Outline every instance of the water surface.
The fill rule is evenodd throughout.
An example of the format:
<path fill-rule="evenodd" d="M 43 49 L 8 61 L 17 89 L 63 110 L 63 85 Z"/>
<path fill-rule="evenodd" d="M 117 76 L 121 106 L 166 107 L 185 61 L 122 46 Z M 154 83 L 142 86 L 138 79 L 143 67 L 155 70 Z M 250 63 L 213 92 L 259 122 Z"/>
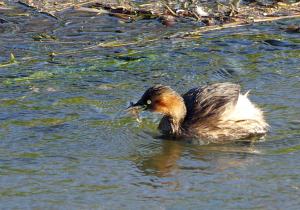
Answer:
<path fill-rule="evenodd" d="M 284 20 L 271 23 L 207 32 L 197 39 L 163 38 L 187 28 L 185 24 L 179 23 L 171 27 L 166 27 L 154 20 L 128 23 L 106 15 L 96 15 L 68 10 L 60 14 L 63 19 L 55 20 L 48 16 L 34 13 L 19 5 L 14 5 L 13 10 L 1 10 L 6 22 L 0 24 L 1 35 L 0 42 L 0 120 L 1 137 L 0 144 L 0 193 L 1 209 L 209 209 L 297 209 L 300 204 L 300 142 L 300 82 L 299 33 L 287 33 L 279 28 L 299 24 L 299 19 Z M 161 116 L 142 112 L 142 123 L 137 123 L 132 115 L 127 115 L 124 111 L 131 101 L 137 101 L 147 88 L 158 83 L 170 85 L 181 94 L 198 85 L 229 81 L 241 84 L 243 93 L 251 88 L 250 99 L 263 109 L 271 128 L 264 140 L 253 142 L 234 142 L 212 143 L 205 141 L 174 141 L 160 137 L 156 129 Z M 292 45 L 272 45 L 263 41 L 270 39 L 282 40 Z M 11 52 L 15 58 L 15 62 L 10 62 Z M 188 30 L 196 29 L 197 24 L 192 25 Z M 42 32 L 55 37 L 41 36 Z"/>

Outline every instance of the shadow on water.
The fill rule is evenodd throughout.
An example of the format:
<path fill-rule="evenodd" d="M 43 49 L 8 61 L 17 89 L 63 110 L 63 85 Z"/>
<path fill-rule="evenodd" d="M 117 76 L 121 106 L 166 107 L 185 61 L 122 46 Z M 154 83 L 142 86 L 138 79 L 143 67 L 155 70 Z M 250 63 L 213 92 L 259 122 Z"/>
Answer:
<path fill-rule="evenodd" d="M 71 9 L 61 12 L 59 20 L 17 5 L 0 2 L 1 9 L 0 38 L 0 127 L 1 131 L 0 148 L 0 189 L 1 209 L 47 208 L 64 209 L 199 209 L 224 209 L 279 208 L 294 209 L 299 206 L 300 154 L 300 111 L 299 48 L 299 34 L 279 30 L 280 26 L 289 27 L 300 23 L 299 18 L 208 32 L 194 39 L 173 38 L 162 39 L 167 36 L 185 29 L 187 25 L 181 24 L 166 27 L 154 20 L 135 21 L 130 23 L 107 15 L 97 15 Z M 263 109 L 271 129 L 264 140 L 256 141 L 220 142 L 194 141 L 190 139 L 176 140 L 160 136 L 156 128 L 161 117 L 146 112 L 141 115 L 142 123 L 136 123 L 134 116 L 125 115 L 124 110 L 131 101 L 137 101 L 146 89 L 158 83 L 172 86 L 180 95 L 195 86 L 228 81 L 241 84 L 243 93 L 251 88 L 250 99 Z M 11 52 L 16 60 L 11 59 Z"/>
<path fill-rule="evenodd" d="M 228 167 L 232 164 L 239 162 L 240 165 L 243 161 L 243 159 L 264 153 L 255 146 L 255 142 L 244 140 L 232 142 L 233 141 L 213 142 L 207 140 L 191 139 L 176 139 L 165 136 L 159 136 L 155 136 L 156 141 L 147 143 L 149 145 L 141 145 L 139 146 L 148 150 L 155 151 L 154 154 L 146 155 L 142 155 L 142 161 L 138 163 L 138 168 L 148 175 L 151 174 L 160 177 L 168 177 L 176 176 L 177 171 L 186 169 L 191 170 L 217 170 L 214 165 L 212 168 L 208 165 L 211 161 L 212 155 L 217 158 L 213 161 L 218 161 L 218 159 L 222 159 L 223 165 L 219 167 Z M 206 163 L 204 168 L 202 168 L 201 164 L 196 163 L 193 167 L 186 165 L 180 165 L 179 160 L 186 157 L 192 158 Z"/>

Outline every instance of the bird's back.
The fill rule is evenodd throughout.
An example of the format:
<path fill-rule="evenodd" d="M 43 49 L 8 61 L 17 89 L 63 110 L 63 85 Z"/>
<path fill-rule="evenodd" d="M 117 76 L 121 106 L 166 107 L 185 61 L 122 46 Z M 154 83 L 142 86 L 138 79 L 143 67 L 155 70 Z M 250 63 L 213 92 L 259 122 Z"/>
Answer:
<path fill-rule="evenodd" d="M 191 89 L 183 95 L 183 98 L 187 109 L 187 113 L 182 126 L 183 131 L 189 135 L 196 137 L 203 137 L 219 139 L 224 138 L 236 139 L 259 133 L 266 132 L 267 124 L 264 120 L 261 111 L 253 105 L 247 97 L 240 94 L 240 85 L 231 83 L 216 83 L 218 84 L 208 85 Z"/>

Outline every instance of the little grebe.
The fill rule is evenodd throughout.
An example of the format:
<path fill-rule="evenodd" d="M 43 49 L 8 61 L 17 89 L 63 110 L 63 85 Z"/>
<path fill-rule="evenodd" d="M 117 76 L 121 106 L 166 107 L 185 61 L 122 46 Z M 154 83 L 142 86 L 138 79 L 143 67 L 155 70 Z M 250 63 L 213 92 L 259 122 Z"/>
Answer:
<path fill-rule="evenodd" d="M 262 134 L 266 133 L 269 127 L 264 118 L 261 110 L 254 105 L 247 97 L 249 91 L 244 94 L 240 94 L 240 85 L 227 82 L 229 83 L 220 83 L 193 88 L 182 96 L 175 92 L 171 87 L 162 85 L 155 85 L 147 90 L 136 104 L 131 103 L 131 105 L 128 109 L 148 110 L 154 113 L 159 113 L 164 115 L 158 126 L 159 131 L 163 134 L 182 136 L 188 136 L 197 138 L 220 139 L 239 139 L 258 134 Z"/>

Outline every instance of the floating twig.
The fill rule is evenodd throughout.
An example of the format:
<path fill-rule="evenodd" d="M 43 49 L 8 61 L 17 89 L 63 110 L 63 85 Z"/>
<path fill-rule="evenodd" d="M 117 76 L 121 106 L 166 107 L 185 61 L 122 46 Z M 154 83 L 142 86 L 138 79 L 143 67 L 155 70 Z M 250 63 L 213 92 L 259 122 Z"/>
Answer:
<path fill-rule="evenodd" d="M 165 6 L 172 15 L 177 16 L 177 14 L 170 8 L 166 5 Z"/>

